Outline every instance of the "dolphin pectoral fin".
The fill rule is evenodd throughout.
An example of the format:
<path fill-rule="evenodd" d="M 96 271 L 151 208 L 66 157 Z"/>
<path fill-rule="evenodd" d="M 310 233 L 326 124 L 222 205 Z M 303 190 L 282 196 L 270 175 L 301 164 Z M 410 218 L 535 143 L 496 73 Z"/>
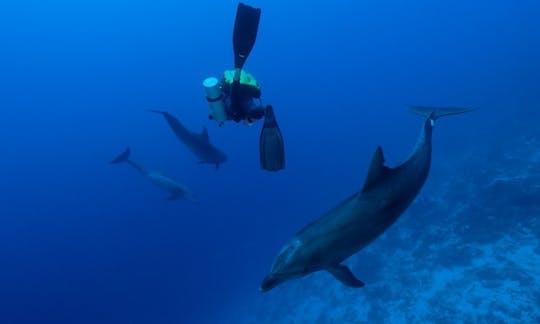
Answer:
<path fill-rule="evenodd" d="M 110 161 L 110 164 L 115 164 L 123 162 L 127 162 L 129 161 L 130 153 L 130 147 L 128 146 L 125 150 L 124 152 L 123 152 L 114 159 L 115 160 Z"/>
<path fill-rule="evenodd" d="M 326 270 L 334 276 L 334 277 L 345 285 L 350 287 L 359 288 L 365 286 L 364 282 L 357 279 L 348 267 L 344 265 L 339 264 L 329 268 Z"/>
<path fill-rule="evenodd" d="M 175 193 L 171 194 L 167 197 L 168 202 L 169 201 L 173 201 L 178 200 L 182 198 L 182 195 Z"/>
<path fill-rule="evenodd" d="M 200 135 L 201 137 L 204 141 L 209 143 L 209 136 L 208 131 L 206 127 L 203 127 L 203 129 Z"/>

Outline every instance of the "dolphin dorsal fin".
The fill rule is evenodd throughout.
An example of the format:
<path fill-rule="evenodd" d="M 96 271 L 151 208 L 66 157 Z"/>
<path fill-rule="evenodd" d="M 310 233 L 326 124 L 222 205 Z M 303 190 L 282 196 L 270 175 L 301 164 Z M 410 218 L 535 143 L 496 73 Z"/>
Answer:
<path fill-rule="evenodd" d="M 384 157 L 382 149 L 380 146 L 378 146 L 372 158 L 370 166 L 362 191 L 363 192 L 370 189 L 375 185 L 389 173 L 391 169 L 385 166 L 384 165 Z"/>
<path fill-rule="evenodd" d="M 209 142 L 209 137 L 208 132 L 206 127 L 203 127 L 201 134 L 201 137 L 207 142 Z"/>

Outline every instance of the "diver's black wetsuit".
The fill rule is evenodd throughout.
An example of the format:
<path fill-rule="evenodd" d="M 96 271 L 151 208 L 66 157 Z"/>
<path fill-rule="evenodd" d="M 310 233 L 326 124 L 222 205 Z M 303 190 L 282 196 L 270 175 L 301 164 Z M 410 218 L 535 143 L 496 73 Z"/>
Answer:
<path fill-rule="evenodd" d="M 260 89 L 249 85 L 239 84 L 237 90 L 236 97 L 233 101 L 231 94 L 232 85 L 224 82 L 222 84 L 222 89 L 228 118 L 237 122 L 244 120 L 250 120 L 254 121 L 260 119 L 264 116 L 265 108 L 260 104 L 255 103 L 255 99 L 260 99 L 261 95 Z"/>

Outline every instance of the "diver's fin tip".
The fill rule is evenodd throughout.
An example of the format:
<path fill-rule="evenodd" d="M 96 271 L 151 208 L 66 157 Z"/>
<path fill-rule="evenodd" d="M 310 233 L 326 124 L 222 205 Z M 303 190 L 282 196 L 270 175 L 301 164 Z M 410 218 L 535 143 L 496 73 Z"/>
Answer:
<path fill-rule="evenodd" d="M 264 124 L 261 132 L 259 141 L 260 161 L 261 169 L 269 171 L 278 171 L 285 168 L 285 154 L 283 137 L 274 114 L 272 106 L 268 105 L 266 108 Z"/>

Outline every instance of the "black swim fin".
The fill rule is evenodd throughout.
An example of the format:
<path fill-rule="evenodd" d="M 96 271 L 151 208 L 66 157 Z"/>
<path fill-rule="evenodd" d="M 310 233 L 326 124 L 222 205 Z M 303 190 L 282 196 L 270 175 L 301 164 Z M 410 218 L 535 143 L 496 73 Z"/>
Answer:
<path fill-rule="evenodd" d="M 239 2 L 237 9 L 233 33 L 233 46 L 235 73 L 234 80 L 231 87 L 231 93 L 230 98 L 232 107 L 239 107 L 241 99 L 239 94 L 241 72 L 248 57 L 254 46 L 257 36 L 261 13 L 261 9 L 252 7 Z"/>
<path fill-rule="evenodd" d="M 234 65 L 236 69 L 242 69 L 255 43 L 257 35 L 261 13 L 261 9 L 252 7 L 239 2 L 237 9 L 233 34 Z"/>
<path fill-rule="evenodd" d="M 285 160 L 284 143 L 282 135 L 276 120 L 272 106 L 266 106 L 264 125 L 260 135 L 259 147 L 260 151 L 260 162 L 261 168 L 270 171 L 278 171 L 285 168 Z"/>

